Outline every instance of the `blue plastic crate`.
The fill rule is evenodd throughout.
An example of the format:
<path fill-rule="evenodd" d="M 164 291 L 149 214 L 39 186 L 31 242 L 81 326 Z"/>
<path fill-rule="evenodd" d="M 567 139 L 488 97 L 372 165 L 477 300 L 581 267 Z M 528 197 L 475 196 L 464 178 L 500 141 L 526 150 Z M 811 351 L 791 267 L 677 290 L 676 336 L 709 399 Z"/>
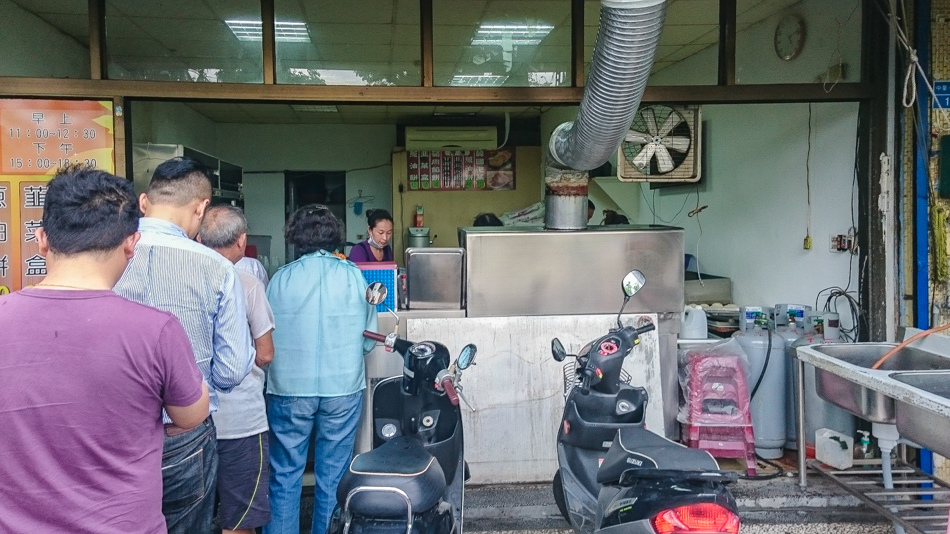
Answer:
<path fill-rule="evenodd" d="M 387 296 L 383 303 L 377 306 L 377 312 L 385 312 L 388 308 L 394 311 L 396 310 L 396 300 L 398 292 L 397 277 L 397 265 L 392 262 L 382 262 L 378 263 L 356 263 L 361 270 L 367 283 L 380 282 L 384 284 L 388 291 Z"/>

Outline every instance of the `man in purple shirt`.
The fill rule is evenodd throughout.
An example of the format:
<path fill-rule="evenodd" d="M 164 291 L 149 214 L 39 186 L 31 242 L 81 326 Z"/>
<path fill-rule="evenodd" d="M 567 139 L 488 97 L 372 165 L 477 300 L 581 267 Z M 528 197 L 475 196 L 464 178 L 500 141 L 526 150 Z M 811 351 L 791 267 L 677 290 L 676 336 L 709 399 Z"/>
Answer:
<path fill-rule="evenodd" d="M 35 232 L 48 274 L 38 285 L 0 298 L 0 332 L 4 332 L 0 357 L 0 452 L 0 532 L 165 533 L 166 526 L 162 511 L 163 407 L 177 427 L 194 428 L 208 416 L 209 396 L 184 329 L 174 315 L 128 301 L 111 291 L 131 259 L 138 237 L 139 210 L 130 182 L 104 172 L 78 166 L 61 172 L 48 184 L 42 227 Z"/>

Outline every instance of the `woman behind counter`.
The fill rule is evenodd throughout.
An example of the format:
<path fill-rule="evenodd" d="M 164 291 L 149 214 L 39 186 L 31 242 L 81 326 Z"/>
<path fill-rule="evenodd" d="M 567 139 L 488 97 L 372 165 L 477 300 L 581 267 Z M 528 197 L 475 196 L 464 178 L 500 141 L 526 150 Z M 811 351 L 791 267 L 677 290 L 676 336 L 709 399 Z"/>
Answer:
<path fill-rule="evenodd" d="M 377 310 L 363 299 L 367 284 L 360 270 L 352 263 L 331 254 L 344 240 L 339 220 L 324 206 L 312 205 L 300 208 L 292 214 L 285 228 L 286 238 L 304 255 L 277 271 L 268 286 L 267 295 L 275 316 L 274 344 L 275 357 L 267 372 L 267 414 L 270 426 L 270 491 L 272 522 L 263 528 L 265 533 L 299 533 L 300 504 L 303 474 L 307 460 L 311 432 L 316 428 L 315 449 L 315 496 L 312 533 L 326 533 L 336 501 L 336 490 L 353 452 L 365 384 L 364 355 L 373 348 L 375 342 L 362 338 L 363 329 L 377 331 Z"/>
<path fill-rule="evenodd" d="M 393 262 L 393 251 L 390 245 L 394 226 L 392 217 L 387 210 L 379 209 L 373 209 L 366 212 L 368 223 L 367 232 L 368 236 L 366 240 L 354 245 L 351 250 L 348 259 L 353 262 Z"/>

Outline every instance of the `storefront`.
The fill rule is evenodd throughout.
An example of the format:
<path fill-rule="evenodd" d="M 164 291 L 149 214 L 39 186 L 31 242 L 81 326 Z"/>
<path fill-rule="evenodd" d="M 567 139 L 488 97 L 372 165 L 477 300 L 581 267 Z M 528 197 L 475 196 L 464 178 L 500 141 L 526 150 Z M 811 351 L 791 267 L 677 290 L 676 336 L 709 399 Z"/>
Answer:
<path fill-rule="evenodd" d="M 0 49 L 0 113 L 13 104 L 20 125 L 28 125 L 32 110 L 22 99 L 40 99 L 54 107 L 77 101 L 111 111 L 107 125 L 90 126 L 104 143 L 87 150 L 113 150 L 99 165 L 131 178 L 136 175 L 136 149 L 161 144 L 193 150 L 240 169 L 242 200 L 254 235 L 270 245 L 263 255 L 272 269 L 288 261 L 281 230 L 287 215 L 289 172 L 343 173 L 342 191 L 334 191 L 352 243 L 365 237 L 365 209 L 379 206 L 394 214 L 398 263 L 416 207 L 422 205 L 434 247 L 459 247 L 458 231 L 481 212 L 506 213 L 542 201 L 544 149 L 556 125 L 573 119 L 581 99 L 597 27 L 598 3 L 572 0 L 542 2 L 377 0 L 362 2 L 170 2 L 154 8 L 137 2 L 0 0 L 0 22 L 7 37 Z M 702 116 L 693 141 L 699 149 L 698 181 L 661 188 L 599 175 L 589 187 L 599 223 L 604 209 L 620 211 L 633 223 L 683 227 L 683 251 L 697 258 L 699 270 L 731 279 L 733 303 L 756 305 L 797 302 L 814 305 L 824 287 L 835 286 L 854 291 L 864 310 L 854 335 L 864 340 L 893 340 L 898 324 L 927 325 L 931 307 L 927 291 L 928 260 L 925 233 L 908 222 L 915 218 L 913 164 L 902 159 L 900 117 L 893 104 L 897 60 L 888 58 L 888 25 L 875 1 L 761 3 L 750 0 L 671 1 L 653 72 L 642 105 L 695 106 Z M 406 151 L 406 126 L 487 126 L 495 128 L 497 145 L 514 153 L 510 188 L 412 188 L 412 154 Z M 32 256 L 25 244 L 29 212 L 10 213 L 0 212 L 16 250 L 0 248 L 9 263 L 10 290 L 29 283 Z M 43 173 L 9 167 L 22 157 L 4 113 L 0 135 L 1 187 L 33 186 L 49 173 L 42 153 Z M 857 247 L 830 251 L 829 237 L 852 236 Z"/>

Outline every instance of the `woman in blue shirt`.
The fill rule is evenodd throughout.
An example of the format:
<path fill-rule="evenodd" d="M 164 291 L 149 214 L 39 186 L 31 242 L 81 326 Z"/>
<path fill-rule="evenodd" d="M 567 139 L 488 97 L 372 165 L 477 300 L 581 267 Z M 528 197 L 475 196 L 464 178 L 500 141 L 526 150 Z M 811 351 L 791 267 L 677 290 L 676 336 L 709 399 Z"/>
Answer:
<path fill-rule="evenodd" d="M 325 206 L 311 205 L 299 209 L 292 214 L 285 227 L 285 237 L 304 255 L 280 269 L 268 284 L 267 295 L 275 316 L 274 344 L 276 355 L 267 372 L 267 411 L 270 428 L 271 503 L 272 522 L 263 528 L 265 533 L 299 533 L 299 506 L 311 432 L 316 428 L 314 473 L 316 481 L 312 534 L 325 534 L 336 502 L 336 489 L 352 455 L 366 381 L 363 356 L 373 348 L 375 342 L 362 338 L 363 330 L 377 330 L 377 311 L 363 299 L 367 284 L 360 270 L 352 263 L 332 254 L 344 242 L 340 222 Z"/>

